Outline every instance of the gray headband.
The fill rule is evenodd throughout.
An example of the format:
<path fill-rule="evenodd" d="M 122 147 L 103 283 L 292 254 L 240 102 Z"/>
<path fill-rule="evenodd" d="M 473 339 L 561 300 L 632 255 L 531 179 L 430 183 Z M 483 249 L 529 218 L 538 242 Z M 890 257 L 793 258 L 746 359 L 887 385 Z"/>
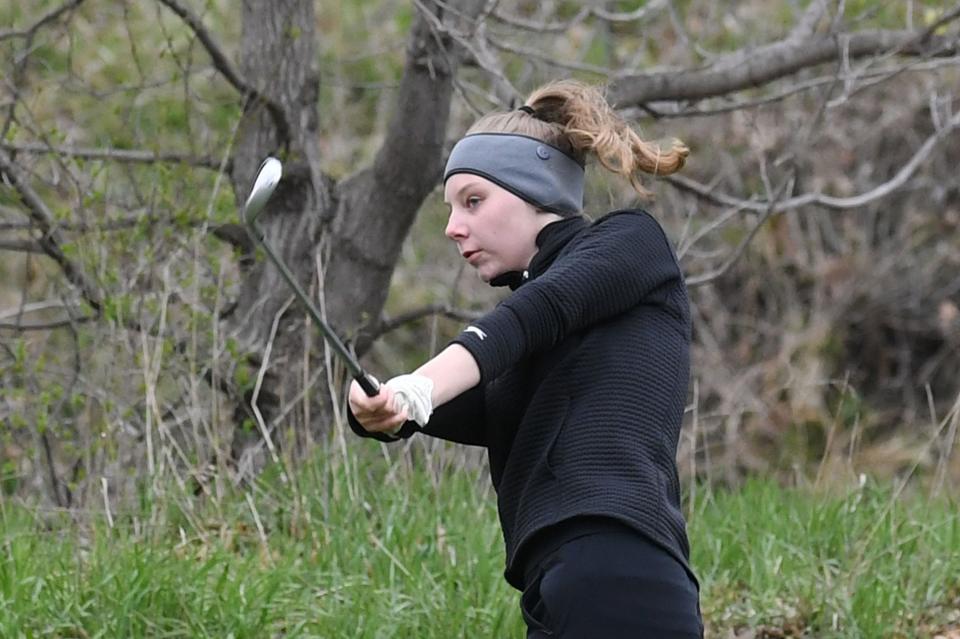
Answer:
<path fill-rule="evenodd" d="M 583 166 L 559 149 L 542 141 L 522 135 L 501 133 L 480 133 L 466 136 L 455 145 L 449 157 L 444 174 L 444 184 L 453 175 L 459 173 L 470 173 L 486 178 L 528 202 L 544 210 L 567 215 L 579 213 L 583 207 L 584 178 L 585 174 Z"/>

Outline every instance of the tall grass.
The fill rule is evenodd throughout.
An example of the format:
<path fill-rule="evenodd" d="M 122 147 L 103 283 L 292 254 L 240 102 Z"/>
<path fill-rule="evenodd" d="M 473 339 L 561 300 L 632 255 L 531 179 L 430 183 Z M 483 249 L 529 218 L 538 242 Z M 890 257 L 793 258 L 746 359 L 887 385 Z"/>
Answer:
<path fill-rule="evenodd" d="M 735 491 L 714 492 L 694 513 L 691 524 L 692 560 L 703 582 L 703 607 L 706 618 L 717 628 L 773 626 L 797 636 L 859 638 L 932 636 L 931 630 L 960 620 L 955 610 L 960 601 L 960 522 L 956 502 L 949 498 L 931 498 L 918 492 L 906 497 L 892 486 L 868 481 L 839 493 L 821 493 L 809 488 L 785 489 L 768 480 L 753 480 Z"/>
<path fill-rule="evenodd" d="M 0 637 L 522 637 L 517 596 L 502 579 L 502 544 L 489 480 L 471 471 L 432 471 L 371 454 L 368 446 L 352 464 L 335 455 L 327 464 L 316 463 L 294 476 L 295 486 L 269 476 L 216 502 L 145 494 L 138 510 L 109 513 L 46 511 L 7 501 L 0 505 Z M 769 481 L 751 481 L 735 492 L 702 488 L 689 516 L 693 563 L 701 578 L 703 610 L 710 636 L 724 637 L 745 627 L 761 633 L 752 636 L 914 637 L 951 623 L 950 610 L 960 584 L 960 523 L 954 501 L 915 495 L 907 500 L 888 486 L 867 482 L 839 494 L 782 488 Z"/>

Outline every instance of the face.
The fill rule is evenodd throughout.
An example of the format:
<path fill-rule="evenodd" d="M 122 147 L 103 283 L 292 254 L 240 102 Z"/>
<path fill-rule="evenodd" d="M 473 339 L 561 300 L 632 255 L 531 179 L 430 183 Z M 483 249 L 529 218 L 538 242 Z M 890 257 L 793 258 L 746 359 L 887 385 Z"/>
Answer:
<path fill-rule="evenodd" d="M 560 219 L 558 215 L 540 213 L 530 204 L 505 189 L 482 177 L 460 172 L 450 177 L 445 186 L 445 201 L 451 208 L 445 235 L 457 243 L 460 253 L 475 270 L 483 281 L 487 282 L 506 272 L 525 270 L 538 249 L 534 238 L 547 223 Z"/>

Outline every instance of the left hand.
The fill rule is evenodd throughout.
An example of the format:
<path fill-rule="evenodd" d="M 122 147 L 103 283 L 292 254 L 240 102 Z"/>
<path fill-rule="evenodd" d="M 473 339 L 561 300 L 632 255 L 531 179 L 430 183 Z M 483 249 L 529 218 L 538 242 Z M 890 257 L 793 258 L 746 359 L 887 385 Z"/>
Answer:
<path fill-rule="evenodd" d="M 397 411 L 404 411 L 408 417 L 422 427 L 426 425 L 433 411 L 432 395 L 434 387 L 433 381 L 428 377 L 414 373 L 395 377 L 386 382 L 385 386 L 394 392 L 394 406 Z"/>

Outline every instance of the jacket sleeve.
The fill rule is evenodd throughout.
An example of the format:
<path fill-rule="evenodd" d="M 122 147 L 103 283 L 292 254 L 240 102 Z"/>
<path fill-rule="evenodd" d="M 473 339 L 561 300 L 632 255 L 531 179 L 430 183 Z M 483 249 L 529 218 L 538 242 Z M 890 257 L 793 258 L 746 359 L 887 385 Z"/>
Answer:
<path fill-rule="evenodd" d="M 387 443 L 409 438 L 417 432 L 462 444 L 482 446 L 486 446 L 486 439 L 484 423 L 484 391 L 482 385 L 478 385 L 436 408 L 430 418 L 429 422 L 422 428 L 412 421 L 406 421 L 396 435 L 390 435 L 386 433 L 366 431 L 356 419 L 348 405 L 348 422 L 351 429 L 358 436 L 375 439 Z"/>
<path fill-rule="evenodd" d="M 609 215 L 588 228 L 574 246 L 560 255 L 544 273 L 521 286 L 490 312 L 474 323 L 453 340 L 470 351 L 480 368 L 482 384 L 494 379 L 508 368 L 531 354 L 547 350 L 572 333 L 618 315 L 640 304 L 659 302 L 682 277 L 675 255 L 661 226 L 650 214 L 640 211 L 625 211 Z"/>

